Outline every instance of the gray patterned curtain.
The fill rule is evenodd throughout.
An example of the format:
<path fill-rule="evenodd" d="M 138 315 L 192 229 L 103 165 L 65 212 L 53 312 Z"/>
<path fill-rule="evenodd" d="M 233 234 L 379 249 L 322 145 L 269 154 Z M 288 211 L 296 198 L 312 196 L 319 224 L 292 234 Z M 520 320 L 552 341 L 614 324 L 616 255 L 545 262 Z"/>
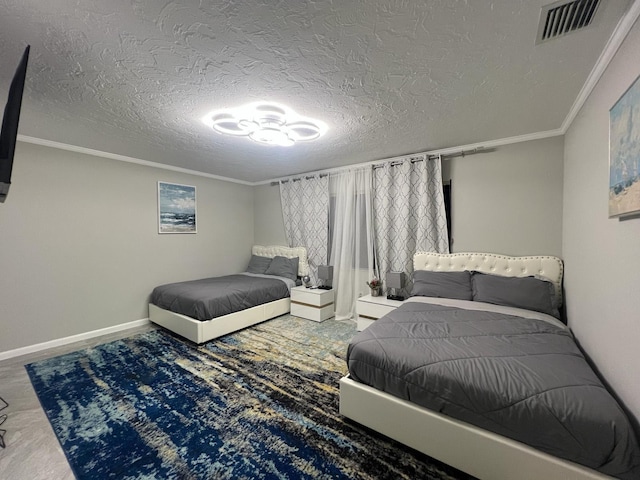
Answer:
<path fill-rule="evenodd" d="M 297 246 L 303 246 L 307 248 L 308 259 L 310 267 L 310 276 L 313 283 L 317 285 L 317 265 L 327 265 L 328 257 L 329 185 L 329 177 L 316 175 L 298 179 L 280 182 L 280 192 L 286 238 L 290 247 Z"/>
<path fill-rule="evenodd" d="M 413 271 L 413 254 L 417 251 L 449 252 L 447 227 L 443 193 L 441 169 L 441 158 L 430 159 L 425 155 L 417 155 L 398 161 L 388 162 L 374 169 L 374 181 L 375 240 L 376 244 L 378 274 L 384 282 L 386 271 L 405 271 L 407 281 L 403 294 L 406 297 L 411 288 L 411 275 Z"/>

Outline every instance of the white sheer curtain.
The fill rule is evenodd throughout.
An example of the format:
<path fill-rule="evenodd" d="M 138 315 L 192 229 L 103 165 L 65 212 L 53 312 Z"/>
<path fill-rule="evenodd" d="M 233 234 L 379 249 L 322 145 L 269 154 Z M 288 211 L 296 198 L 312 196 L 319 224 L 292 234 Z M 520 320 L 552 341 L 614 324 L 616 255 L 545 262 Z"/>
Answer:
<path fill-rule="evenodd" d="M 329 176 L 314 175 L 292 180 L 280 182 L 280 192 L 286 238 L 290 247 L 297 246 L 306 246 L 310 266 L 309 273 L 313 283 L 317 284 L 317 266 L 327 264 L 328 258 L 328 229 L 329 207 Z"/>
<path fill-rule="evenodd" d="M 417 251 L 433 251 L 441 253 L 448 253 L 449 249 L 441 170 L 441 158 L 430 158 L 422 153 L 396 161 L 377 166 L 374 171 L 375 238 L 378 270 L 384 282 L 386 271 L 403 271 L 408 276 L 404 296 L 410 291 L 413 268 L 413 254 Z"/>
<path fill-rule="evenodd" d="M 331 192 L 335 192 L 335 213 L 332 230 L 331 258 L 330 263 L 334 269 L 333 286 L 335 298 L 335 316 L 339 321 L 355 317 L 355 304 L 363 284 L 373 276 L 374 258 L 373 209 L 372 185 L 373 179 L 372 168 L 370 166 L 338 173 L 330 176 Z"/>

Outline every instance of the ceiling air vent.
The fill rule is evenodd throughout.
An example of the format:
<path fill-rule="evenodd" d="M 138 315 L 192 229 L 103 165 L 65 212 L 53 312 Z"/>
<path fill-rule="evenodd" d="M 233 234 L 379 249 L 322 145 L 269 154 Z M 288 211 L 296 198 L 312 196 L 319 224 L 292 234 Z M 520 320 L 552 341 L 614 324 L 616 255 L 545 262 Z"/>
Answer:
<path fill-rule="evenodd" d="M 601 0 L 562 0 L 542 7 L 536 42 L 538 44 L 582 29 L 590 25 L 593 21 L 599 6 Z"/>

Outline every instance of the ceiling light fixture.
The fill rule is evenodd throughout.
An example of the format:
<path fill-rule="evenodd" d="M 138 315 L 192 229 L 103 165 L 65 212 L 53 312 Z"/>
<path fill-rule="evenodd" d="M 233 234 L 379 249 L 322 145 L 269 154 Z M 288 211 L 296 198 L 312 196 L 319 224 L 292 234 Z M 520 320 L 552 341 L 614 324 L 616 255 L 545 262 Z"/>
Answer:
<path fill-rule="evenodd" d="M 217 132 L 223 134 L 237 136 L 245 136 L 254 141 L 265 145 L 291 146 L 298 142 L 312 141 L 323 135 L 327 129 L 327 125 L 318 120 L 302 117 L 289 108 L 275 103 L 257 102 L 234 109 L 225 109 L 212 112 L 203 118 L 203 122 Z"/>

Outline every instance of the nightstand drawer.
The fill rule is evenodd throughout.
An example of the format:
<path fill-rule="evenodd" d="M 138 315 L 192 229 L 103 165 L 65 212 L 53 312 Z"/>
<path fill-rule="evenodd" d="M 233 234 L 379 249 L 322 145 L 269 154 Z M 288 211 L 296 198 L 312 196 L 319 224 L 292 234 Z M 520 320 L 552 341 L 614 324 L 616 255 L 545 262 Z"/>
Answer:
<path fill-rule="evenodd" d="M 292 302 L 320 307 L 323 307 L 327 305 L 332 304 L 334 300 L 333 295 L 333 290 L 307 289 L 293 288 L 291 298 Z"/>
<path fill-rule="evenodd" d="M 381 317 L 394 310 L 395 310 L 396 306 L 384 305 L 365 302 L 359 301 L 357 304 L 357 312 L 359 316 L 376 319 Z"/>
<path fill-rule="evenodd" d="M 326 320 L 334 316 L 334 307 L 333 303 L 323 307 L 317 307 L 296 303 L 292 301 L 291 306 L 291 315 L 319 322 Z"/>

